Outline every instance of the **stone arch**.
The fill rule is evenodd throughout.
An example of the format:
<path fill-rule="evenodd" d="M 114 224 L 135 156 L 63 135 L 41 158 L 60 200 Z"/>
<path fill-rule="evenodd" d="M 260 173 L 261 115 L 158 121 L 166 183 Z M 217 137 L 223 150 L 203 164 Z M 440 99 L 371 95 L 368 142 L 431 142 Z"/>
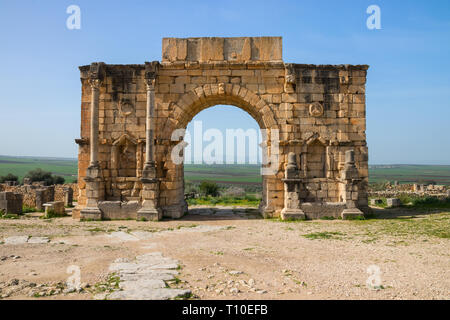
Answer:
<path fill-rule="evenodd" d="M 242 86 L 235 84 L 228 84 L 220 83 L 218 84 L 205 84 L 191 90 L 185 94 L 173 105 L 172 114 L 172 122 L 176 129 L 181 129 L 186 127 L 189 122 L 193 119 L 196 114 L 209 107 L 220 104 L 233 105 L 244 110 L 251 115 L 262 129 L 276 129 L 278 126 L 274 113 L 270 105 L 255 93 Z"/>
<path fill-rule="evenodd" d="M 263 139 L 272 139 L 272 134 L 271 129 L 279 129 L 272 107 L 263 99 L 259 95 L 244 87 L 236 84 L 207 84 L 199 86 L 182 95 L 176 102 L 172 102 L 169 106 L 170 113 L 165 123 L 161 128 L 161 136 L 170 141 L 165 146 L 166 154 L 171 154 L 172 149 L 179 141 L 171 141 L 172 133 L 177 129 L 185 129 L 190 121 L 199 113 L 203 110 L 213 106 L 222 104 L 235 106 L 247 112 L 258 124 L 261 129 L 268 129 L 267 136 L 263 136 Z M 181 199 L 179 205 L 165 206 L 166 216 L 178 217 L 177 213 L 186 211 L 187 205 L 184 200 L 184 172 L 183 165 L 175 165 L 168 159 L 160 164 L 162 175 L 166 177 L 170 176 L 169 184 L 173 184 L 179 187 L 176 197 Z M 265 208 L 269 206 L 269 201 L 267 196 L 269 179 L 274 179 L 274 175 L 263 175 L 261 208 Z M 267 147 L 266 151 L 269 157 L 272 149 Z M 162 191 L 166 187 L 162 183 Z M 267 145 L 268 141 L 264 141 L 263 144 Z M 171 172 L 167 175 L 165 172 Z"/>

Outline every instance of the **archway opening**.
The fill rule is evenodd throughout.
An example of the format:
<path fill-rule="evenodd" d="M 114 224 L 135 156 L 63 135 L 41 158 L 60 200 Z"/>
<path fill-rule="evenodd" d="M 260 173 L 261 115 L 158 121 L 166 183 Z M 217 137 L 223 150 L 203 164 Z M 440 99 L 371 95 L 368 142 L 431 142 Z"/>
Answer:
<path fill-rule="evenodd" d="M 258 208 L 262 199 L 263 187 L 263 180 L 260 169 L 263 161 L 261 144 L 262 138 L 261 128 L 257 121 L 248 113 L 241 108 L 231 105 L 214 105 L 197 113 L 187 125 L 184 140 L 187 144 L 184 150 L 184 193 L 190 214 L 220 215 L 234 215 L 239 216 L 258 215 Z"/>

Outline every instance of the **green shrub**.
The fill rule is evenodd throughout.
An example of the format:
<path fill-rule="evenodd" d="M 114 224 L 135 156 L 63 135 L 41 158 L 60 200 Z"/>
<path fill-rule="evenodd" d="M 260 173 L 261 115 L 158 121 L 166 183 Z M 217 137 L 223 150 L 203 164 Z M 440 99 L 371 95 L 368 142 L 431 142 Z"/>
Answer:
<path fill-rule="evenodd" d="M 17 183 L 18 179 L 18 176 L 14 175 L 15 174 L 8 173 L 8 174 L 4 176 L 0 176 L 0 183 L 4 183 L 6 181 L 16 181 Z"/>
<path fill-rule="evenodd" d="M 211 196 L 215 197 L 219 195 L 219 187 L 216 183 L 212 182 L 204 181 L 200 184 L 199 188 L 201 193 L 206 196 Z"/>
<path fill-rule="evenodd" d="M 36 170 L 32 170 L 28 172 L 25 176 L 25 178 L 30 178 L 31 182 L 35 182 L 44 181 L 45 185 L 62 184 L 66 181 L 65 180 L 64 178 L 60 176 L 55 176 L 50 172 L 45 171 L 39 168 L 34 169 Z"/>
<path fill-rule="evenodd" d="M 32 207 L 29 206 L 24 204 L 22 208 L 22 213 L 37 212 L 38 210 L 36 208 Z"/>

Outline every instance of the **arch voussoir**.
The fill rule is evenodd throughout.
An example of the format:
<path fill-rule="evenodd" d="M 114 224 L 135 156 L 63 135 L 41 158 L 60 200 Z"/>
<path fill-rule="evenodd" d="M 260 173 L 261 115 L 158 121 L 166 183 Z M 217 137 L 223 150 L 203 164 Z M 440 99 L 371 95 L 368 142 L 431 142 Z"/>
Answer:
<path fill-rule="evenodd" d="M 234 105 L 248 112 L 257 122 L 263 128 L 272 128 L 277 125 L 277 122 L 272 109 L 259 95 L 243 86 L 236 84 L 222 83 L 216 84 L 204 84 L 194 88 L 180 97 L 175 106 L 173 115 L 178 121 L 179 126 L 186 126 L 189 121 L 199 112 L 206 108 L 210 107 L 217 104 L 229 104 Z"/>

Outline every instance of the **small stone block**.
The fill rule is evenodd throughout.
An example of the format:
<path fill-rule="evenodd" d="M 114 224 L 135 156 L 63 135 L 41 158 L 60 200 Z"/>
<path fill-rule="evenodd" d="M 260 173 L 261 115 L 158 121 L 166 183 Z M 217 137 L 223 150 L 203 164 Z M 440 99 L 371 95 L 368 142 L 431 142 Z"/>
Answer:
<path fill-rule="evenodd" d="M 377 205 L 382 204 L 382 200 L 380 199 L 371 199 L 370 202 L 371 205 Z"/>
<path fill-rule="evenodd" d="M 102 218 L 102 214 L 99 208 L 97 207 L 85 207 L 87 208 L 83 208 L 80 212 L 80 220 L 101 220 Z"/>
<path fill-rule="evenodd" d="M 141 208 L 137 213 L 137 220 L 154 221 L 158 221 L 162 219 L 162 211 L 159 209 L 153 209 Z"/>
<path fill-rule="evenodd" d="M 390 207 L 398 207 L 402 204 L 401 203 L 400 199 L 396 198 L 387 198 L 387 206 Z"/>
<path fill-rule="evenodd" d="M 342 211 L 341 216 L 343 220 L 347 220 L 364 217 L 364 215 L 362 211 L 357 208 L 347 208 Z"/>
<path fill-rule="evenodd" d="M 282 220 L 305 220 L 306 218 L 305 213 L 300 209 L 283 209 L 281 212 L 281 216 Z"/>

